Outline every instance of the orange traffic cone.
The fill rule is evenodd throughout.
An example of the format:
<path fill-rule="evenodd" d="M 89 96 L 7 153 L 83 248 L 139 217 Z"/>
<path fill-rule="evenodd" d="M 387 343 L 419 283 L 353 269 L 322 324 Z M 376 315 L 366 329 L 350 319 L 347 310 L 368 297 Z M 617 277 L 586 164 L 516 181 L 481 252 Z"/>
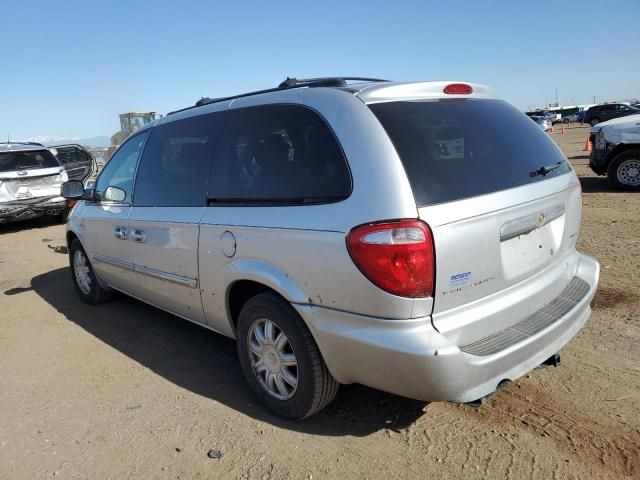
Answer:
<path fill-rule="evenodd" d="M 584 148 L 583 152 L 584 151 L 591 151 L 591 145 L 589 137 L 587 137 L 586 140 Z"/>

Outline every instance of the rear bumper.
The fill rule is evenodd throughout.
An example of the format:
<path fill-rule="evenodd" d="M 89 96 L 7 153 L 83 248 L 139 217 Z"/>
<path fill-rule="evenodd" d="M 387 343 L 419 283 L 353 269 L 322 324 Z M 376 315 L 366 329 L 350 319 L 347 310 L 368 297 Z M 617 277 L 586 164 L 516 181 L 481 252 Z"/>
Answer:
<path fill-rule="evenodd" d="M 19 221 L 46 215 L 57 215 L 63 212 L 67 207 L 66 200 L 62 197 L 58 196 L 56 197 L 49 197 L 41 199 L 32 199 L 22 202 L 18 201 L 0 204 L 0 223 Z"/>
<path fill-rule="evenodd" d="M 375 388 L 419 400 L 469 402 L 494 392 L 502 380 L 514 380 L 530 371 L 557 352 L 575 336 L 586 323 L 591 313 L 590 303 L 596 291 L 599 275 L 599 264 L 593 259 L 581 254 L 576 276 L 588 284 L 588 290 L 572 308 L 556 321 L 532 335 L 495 353 L 483 356 L 466 353 L 433 328 L 430 317 L 411 320 L 380 320 L 314 306 L 295 306 L 309 324 L 331 374 L 341 383 L 359 383 Z"/>

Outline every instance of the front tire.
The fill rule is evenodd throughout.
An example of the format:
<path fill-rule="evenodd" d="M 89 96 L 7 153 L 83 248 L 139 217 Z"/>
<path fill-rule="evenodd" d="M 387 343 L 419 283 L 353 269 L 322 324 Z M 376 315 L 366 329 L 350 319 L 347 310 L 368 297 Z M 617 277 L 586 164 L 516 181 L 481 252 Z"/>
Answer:
<path fill-rule="evenodd" d="M 629 150 L 619 154 L 612 159 L 607 169 L 607 177 L 611 185 L 617 189 L 627 191 L 640 191 L 640 150 Z"/>
<path fill-rule="evenodd" d="M 298 314 L 288 302 L 274 293 L 266 292 L 251 298 L 243 307 L 239 316 L 237 330 L 237 343 L 240 362 L 246 379 L 254 392 L 269 409 L 278 415 L 290 419 L 298 420 L 308 417 L 328 405 L 334 398 L 340 386 L 331 375 L 310 332 Z"/>
<path fill-rule="evenodd" d="M 71 243 L 69 247 L 69 255 L 71 275 L 75 287 L 81 299 L 86 303 L 93 305 L 100 304 L 111 298 L 113 293 L 111 289 L 105 288 L 100 285 L 96 277 L 87 255 L 79 240 L 76 238 Z"/>

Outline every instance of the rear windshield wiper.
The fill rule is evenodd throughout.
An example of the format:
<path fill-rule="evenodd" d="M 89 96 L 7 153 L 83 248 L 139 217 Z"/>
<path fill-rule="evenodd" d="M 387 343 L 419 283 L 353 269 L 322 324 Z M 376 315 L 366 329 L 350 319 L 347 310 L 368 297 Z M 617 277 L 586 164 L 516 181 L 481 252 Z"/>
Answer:
<path fill-rule="evenodd" d="M 546 175 L 560 167 L 565 161 L 566 160 L 562 160 L 558 162 L 557 163 L 545 166 L 542 166 L 538 169 L 529 173 L 530 178 L 531 177 L 542 176 L 546 176 Z"/>

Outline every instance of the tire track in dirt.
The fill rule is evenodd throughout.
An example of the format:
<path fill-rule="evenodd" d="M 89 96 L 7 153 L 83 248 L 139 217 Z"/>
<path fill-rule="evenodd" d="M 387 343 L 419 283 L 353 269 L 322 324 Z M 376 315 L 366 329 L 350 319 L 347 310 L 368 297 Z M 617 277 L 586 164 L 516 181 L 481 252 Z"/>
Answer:
<path fill-rule="evenodd" d="M 616 307 L 637 305 L 640 301 L 640 296 L 633 292 L 613 287 L 600 286 L 596 292 L 596 294 L 592 302 L 592 306 L 594 309 L 610 309 Z"/>
<path fill-rule="evenodd" d="M 566 456 L 586 465 L 595 471 L 599 471 L 613 478 L 640 478 L 640 429 L 632 430 L 624 430 L 617 426 L 608 425 L 592 415 L 585 414 L 574 405 L 564 405 L 529 384 L 523 383 L 517 386 L 510 386 L 493 402 L 481 409 L 479 417 L 484 421 L 491 424 L 509 424 L 534 433 L 553 445 L 560 452 Z"/>

